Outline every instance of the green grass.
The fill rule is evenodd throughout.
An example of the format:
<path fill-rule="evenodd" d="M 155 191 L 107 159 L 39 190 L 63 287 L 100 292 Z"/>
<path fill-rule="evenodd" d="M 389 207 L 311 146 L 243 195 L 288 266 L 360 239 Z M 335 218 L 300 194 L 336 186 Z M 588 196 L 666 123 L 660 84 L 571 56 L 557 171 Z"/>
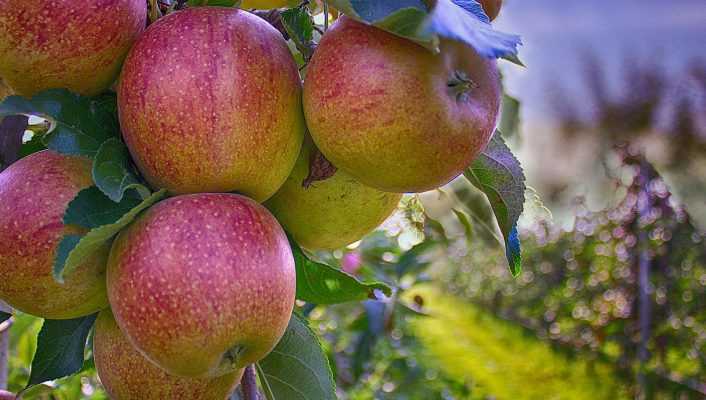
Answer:
<path fill-rule="evenodd" d="M 597 361 L 593 362 L 579 359 L 572 359 L 551 349 L 548 344 L 526 333 L 523 328 L 496 317 L 474 306 L 429 287 L 422 287 L 411 291 L 410 295 L 420 294 L 425 298 L 427 310 L 433 315 L 428 318 L 419 318 L 412 322 L 412 328 L 423 344 L 429 357 L 449 376 L 472 386 L 473 398 L 487 398 L 520 400 L 585 399 L 621 399 L 629 397 L 615 377 L 611 366 Z"/>

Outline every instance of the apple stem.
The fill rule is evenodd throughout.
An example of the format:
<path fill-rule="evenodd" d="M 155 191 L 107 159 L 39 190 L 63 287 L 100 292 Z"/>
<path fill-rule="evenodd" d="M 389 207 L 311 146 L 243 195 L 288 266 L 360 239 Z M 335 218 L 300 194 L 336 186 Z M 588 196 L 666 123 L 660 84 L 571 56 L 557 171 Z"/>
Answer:
<path fill-rule="evenodd" d="M 244 374 L 241 383 L 241 388 L 244 400 L 260 400 L 259 392 L 257 386 L 257 381 L 255 369 L 252 364 L 245 368 Z"/>

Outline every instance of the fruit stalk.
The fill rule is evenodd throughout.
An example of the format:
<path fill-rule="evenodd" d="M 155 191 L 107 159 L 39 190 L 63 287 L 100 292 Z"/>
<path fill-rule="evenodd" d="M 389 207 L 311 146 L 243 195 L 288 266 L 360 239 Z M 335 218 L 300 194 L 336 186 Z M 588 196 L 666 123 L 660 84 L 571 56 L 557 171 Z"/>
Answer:
<path fill-rule="evenodd" d="M 259 400 L 260 398 L 257 386 L 256 372 L 255 371 L 254 365 L 249 365 L 245 370 L 241 383 L 241 388 L 244 400 Z"/>

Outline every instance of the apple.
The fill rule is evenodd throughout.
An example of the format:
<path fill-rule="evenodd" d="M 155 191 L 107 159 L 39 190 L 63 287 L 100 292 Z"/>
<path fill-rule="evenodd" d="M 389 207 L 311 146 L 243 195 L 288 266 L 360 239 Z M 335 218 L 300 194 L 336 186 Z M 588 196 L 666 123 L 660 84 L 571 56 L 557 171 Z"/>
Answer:
<path fill-rule="evenodd" d="M 108 295 L 113 313 L 121 329 L 142 354 L 172 375 L 203 378 L 219 376 L 256 362 L 265 357 L 280 340 L 288 324 L 295 300 L 296 276 L 294 261 L 287 237 L 276 219 L 262 206 L 249 198 L 233 194 L 193 194 L 170 198 L 149 209 L 117 237 L 110 254 L 107 275 Z"/>
<path fill-rule="evenodd" d="M 23 158 L 0 173 L 0 298 L 14 308 L 39 317 L 53 319 L 70 319 L 91 314 L 107 306 L 105 275 L 106 262 L 110 247 L 106 245 L 103 249 L 89 257 L 60 284 L 54 280 L 52 273 L 57 247 L 64 234 L 82 234 L 86 232 L 85 228 L 63 224 L 63 216 L 68 204 L 79 191 L 92 185 L 91 170 L 91 161 L 85 158 L 61 155 L 52 151 L 43 151 Z"/>
<path fill-rule="evenodd" d="M 248 12 L 234 8 L 212 7 L 196 7 L 173 13 L 159 20 L 149 28 L 132 49 L 125 62 L 118 88 L 118 108 L 124 138 L 140 170 L 154 188 L 165 188 L 176 194 L 207 192 L 239 192 L 262 202 L 277 191 L 292 170 L 303 140 L 304 122 L 301 104 L 301 81 L 296 64 L 281 34 L 265 21 Z"/>
<path fill-rule="evenodd" d="M 176 400 L 225 400 L 241 380 L 243 369 L 212 379 L 199 379 L 178 377 L 170 375 L 149 361 L 136 350 L 120 330 L 114 319 L 110 310 L 104 310 L 99 315 L 96 321 L 93 342 L 93 351 L 96 367 L 101 383 L 112 400 L 161 400 L 165 399 Z"/>
<path fill-rule="evenodd" d="M 479 0 L 479 1 L 483 8 L 486 13 L 492 22 L 499 14 L 502 6 L 502 0 Z"/>
<path fill-rule="evenodd" d="M 16 395 L 10 392 L 8 392 L 4 390 L 0 390 L 0 400 L 14 400 L 16 399 Z"/>
<path fill-rule="evenodd" d="M 303 95 L 306 120 L 315 144 L 333 164 L 362 183 L 386 192 L 422 192 L 440 187 L 460 175 L 487 144 L 493 133 L 499 111 L 501 88 L 496 62 L 482 57 L 473 49 L 459 42 L 441 39 L 440 53 L 436 54 L 413 42 L 343 16 L 324 35 L 308 66 Z"/>
<path fill-rule="evenodd" d="M 325 180 L 313 183 L 306 189 L 303 184 L 309 173 L 311 152 L 317 149 L 307 140 L 291 175 L 280 189 L 265 205 L 300 245 L 311 250 L 336 249 L 357 241 L 381 224 L 396 208 L 401 198 L 400 194 L 383 192 L 361 184 L 345 172 L 339 170 L 331 177 Z"/>
<path fill-rule="evenodd" d="M 95 95 L 109 88 L 118 75 L 123 60 L 133 43 L 146 26 L 147 7 L 145 0 L 87 0 L 79 1 L 61 0 L 57 1 L 37 0 L 1 0 L 0 5 L 0 75 L 17 94 L 31 96 L 40 91 L 53 88 L 65 88 L 87 96 Z"/>
<path fill-rule="evenodd" d="M 243 0 L 240 7 L 244 9 L 269 9 L 286 7 L 295 6 L 298 4 L 298 0 Z"/>

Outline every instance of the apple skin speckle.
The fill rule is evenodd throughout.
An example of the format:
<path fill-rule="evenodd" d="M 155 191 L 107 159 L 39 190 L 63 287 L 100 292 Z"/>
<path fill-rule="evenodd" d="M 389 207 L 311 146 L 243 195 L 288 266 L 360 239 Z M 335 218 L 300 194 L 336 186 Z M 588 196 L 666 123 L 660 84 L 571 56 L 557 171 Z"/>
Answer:
<path fill-rule="evenodd" d="M 86 232 L 85 228 L 63 225 L 64 210 L 79 191 L 92 185 L 90 159 L 61 155 L 52 151 L 43 151 L 27 156 L 0 173 L 0 298 L 18 310 L 44 318 L 55 319 L 69 319 L 91 314 L 107 306 L 105 276 L 106 262 L 110 245 L 105 246 L 87 259 L 60 284 L 53 279 L 52 272 L 57 248 L 64 234 L 82 234 Z"/>
<path fill-rule="evenodd" d="M 239 382 L 243 374 L 243 369 L 212 379 L 202 379 L 186 378 L 170 375 L 148 360 L 135 349 L 120 330 L 109 310 L 104 310 L 99 315 L 96 321 L 93 343 L 93 348 L 96 368 L 102 384 L 112 400 L 166 400 L 225 400 Z"/>
<path fill-rule="evenodd" d="M 109 88 L 119 74 L 122 62 L 134 42 L 146 27 L 147 9 L 146 2 L 141 0 L 0 0 L 0 76 L 18 95 L 31 96 L 43 90 L 57 88 L 65 88 L 84 95 L 93 96 Z"/>
<path fill-rule="evenodd" d="M 277 221 L 265 208 L 249 198 L 232 194 L 192 194 L 168 199 L 149 209 L 116 238 L 109 258 L 107 279 L 110 304 L 118 324 L 129 339 L 145 356 L 171 374 L 188 377 L 213 377 L 221 373 L 225 353 L 237 347 L 242 349 L 237 368 L 259 361 L 271 351 L 284 333 L 293 310 L 296 288 L 296 274 L 293 256 L 286 235 Z"/>
<path fill-rule="evenodd" d="M 172 13 L 150 26 L 132 49 L 125 62 L 118 88 L 118 107 L 123 136 L 139 169 L 154 188 L 165 188 L 176 194 L 211 192 L 237 192 L 263 202 L 277 191 L 292 170 L 301 146 L 305 129 L 301 100 L 301 80 L 297 66 L 281 34 L 262 19 L 242 10 L 219 7 L 196 7 Z"/>
<path fill-rule="evenodd" d="M 496 61 L 483 58 L 473 48 L 451 40 L 440 40 L 440 53 L 436 54 L 413 42 L 344 16 L 338 19 L 323 37 L 307 68 L 303 94 L 303 102 L 307 124 L 314 142 L 328 160 L 363 184 L 388 192 L 422 192 L 443 186 L 461 174 L 488 143 L 494 131 L 500 107 L 501 87 Z M 470 80 L 467 92 L 462 96 L 448 85 L 459 75 Z"/>

